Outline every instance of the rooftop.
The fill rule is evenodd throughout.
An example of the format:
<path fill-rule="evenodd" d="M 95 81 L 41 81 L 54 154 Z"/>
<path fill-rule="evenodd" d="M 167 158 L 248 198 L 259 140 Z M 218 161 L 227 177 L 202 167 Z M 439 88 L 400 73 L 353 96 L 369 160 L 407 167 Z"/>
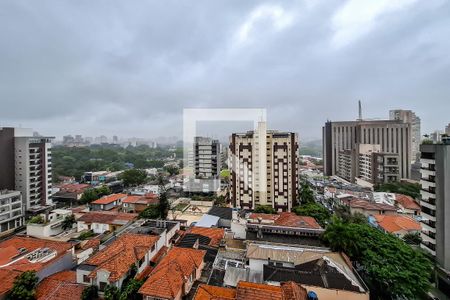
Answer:
<path fill-rule="evenodd" d="M 46 278 L 38 284 L 36 291 L 36 300 L 62 300 L 81 299 L 81 296 L 84 289 L 84 286 L 80 284 L 77 284 L 75 271 L 61 271 L 63 272 L 56 273 Z"/>
<path fill-rule="evenodd" d="M 168 299 L 175 298 L 179 293 L 183 287 L 186 280 L 203 262 L 206 251 L 193 249 L 173 247 L 168 253 L 151 273 L 148 279 L 142 286 L 139 291 L 142 295 Z"/>
<path fill-rule="evenodd" d="M 158 241 L 159 237 L 154 236 L 128 233 L 122 235 L 105 248 L 87 260 L 84 264 L 89 265 L 96 266 L 93 272 L 89 275 L 94 278 L 96 277 L 96 271 L 100 269 L 106 270 L 110 272 L 109 281 L 111 282 L 115 282 L 128 272 L 132 264 L 142 259 L 151 248 Z"/>
<path fill-rule="evenodd" d="M 187 233 L 196 234 L 206 237 L 210 238 L 209 246 L 218 247 L 225 234 L 225 230 L 220 228 L 213 228 L 199 227 L 195 226 L 190 228 L 187 231 Z"/>
<path fill-rule="evenodd" d="M 123 213 L 115 211 L 95 211 L 91 212 L 87 212 L 82 215 L 78 220 L 79 221 L 87 223 L 97 223 L 106 224 L 123 225 L 137 218 L 138 214 L 132 213 Z"/>
<path fill-rule="evenodd" d="M 299 228 L 316 229 L 323 229 L 317 222 L 314 218 L 307 216 L 299 216 L 294 213 L 290 212 L 283 212 L 279 214 L 272 214 L 254 213 L 250 214 L 249 218 L 251 223 L 257 223 L 262 219 L 262 223 L 269 224 L 276 226 L 293 227 Z"/>
<path fill-rule="evenodd" d="M 211 215 L 219 217 L 222 219 L 232 220 L 232 213 L 233 209 L 228 207 L 222 207 L 214 206 L 209 210 L 208 214 Z"/>
<path fill-rule="evenodd" d="M 416 203 L 412 197 L 406 195 L 400 194 L 395 194 L 396 198 L 397 199 L 395 199 L 397 203 L 406 209 L 416 210 L 420 210 L 420 206 Z"/>
<path fill-rule="evenodd" d="M 31 271 L 29 270 L 39 271 L 55 259 L 67 253 L 72 248 L 72 244 L 64 242 L 52 241 L 29 237 L 15 236 L 10 239 L 0 242 L 0 269 L 5 269 L 21 271 Z"/>
<path fill-rule="evenodd" d="M 393 233 L 404 230 L 407 231 L 420 231 L 421 227 L 420 223 L 419 223 L 410 217 L 403 215 L 374 215 L 373 217 L 375 218 L 379 226 L 389 233 Z"/>
<path fill-rule="evenodd" d="M 127 195 L 125 194 L 120 193 L 118 194 L 113 194 L 105 196 L 99 199 L 92 202 L 90 203 L 93 204 L 100 204 L 98 205 L 105 204 L 109 204 L 120 199 L 127 197 Z"/>
<path fill-rule="evenodd" d="M 393 211 L 398 211 L 396 210 L 398 209 L 393 206 L 387 204 L 371 202 L 367 200 L 359 199 L 353 199 L 349 201 L 349 206 L 353 208 L 359 208 L 365 210 L 374 210 Z"/>
<path fill-rule="evenodd" d="M 138 195 L 130 195 L 125 198 L 122 202 L 122 203 L 137 204 L 157 204 L 159 203 L 158 196 L 154 194 L 149 193 L 144 196 Z"/>

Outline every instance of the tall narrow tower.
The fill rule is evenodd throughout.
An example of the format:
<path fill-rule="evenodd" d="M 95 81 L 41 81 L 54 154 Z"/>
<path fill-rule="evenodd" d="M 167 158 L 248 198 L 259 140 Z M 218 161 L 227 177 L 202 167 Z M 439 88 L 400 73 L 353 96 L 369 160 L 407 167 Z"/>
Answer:
<path fill-rule="evenodd" d="M 358 117 L 359 115 L 358 120 L 361 121 L 362 121 L 362 107 L 361 102 L 362 101 L 358 100 L 358 110 L 359 112 Z"/>

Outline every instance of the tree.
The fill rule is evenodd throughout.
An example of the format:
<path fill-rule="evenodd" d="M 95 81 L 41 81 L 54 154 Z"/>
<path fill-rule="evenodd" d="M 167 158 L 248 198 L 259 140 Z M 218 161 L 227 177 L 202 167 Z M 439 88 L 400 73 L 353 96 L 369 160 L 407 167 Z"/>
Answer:
<path fill-rule="evenodd" d="M 115 286 L 111 285 L 107 285 L 105 288 L 104 293 L 104 299 L 107 300 L 119 300 L 120 294 L 120 290 Z"/>
<path fill-rule="evenodd" d="M 322 205 L 318 203 L 314 202 L 309 202 L 309 203 L 299 206 L 294 207 L 293 210 L 297 215 L 304 216 L 309 216 L 314 218 L 321 226 L 325 226 L 330 218 L 331 216 L 330 212 Z"/>
<path fill-rule="evenodd" d="M 159 205 L 154 204 L 150 205 L 141 212 L 140 211 L 139 218 L 152 219 L 156 219 L 160 217 L 160 210 Z"/>
<path fill-rule="evenodd" d="M 62 229 L 65 230 L 71 229 L 73 228 L 73 224 L 76 222 L 75 218 L 76 217 L 72 214 L 65 217 L 62 223 Z"/>
<path fill-rule="evenodd" d="M 350 212 L 350 208 L 347 206 L 343 205 L 339 205 L 335 207 L 334 212 L 335 216 L 342 220 L 342 222 L 347 223 L 366 224 L 367 220 L 366 216 L 361 213 L 357 212 L 353 214 Z"/>
<path fill-rule="evenodd" d="M 276 211 L 272 206 L 268 205 L 257 205 L 255 209 L 254 210 L 255 213 L 275 214 L 276 214 Z"/>
<path fill-rule="evenodd" d="M 159 206 L 160 214 L 161 218 L 166 219 L 170 208 L 170 202 L 169 204 L 167 193 L 164 182 L 164 177 L 160 174 L 157 179 L 159 188 L 159 194 L 160 192 L 159 199 Z"/>
<path fill-rule="evenodd" d="M 35 299 L 35 289 L 38 282 L 38 278 L 35 271 L 25 271 L 17 277 L 14 281 L 13 287 L 7 295 L 7 299 L 16 300 L 30 300 Z"/>
<path fill-rule="evenodd" d="M 405 243 L 412 245 L 421 245 L 419 244 L 423 241 L 422 240 L 420 233 L 416 232 L 414 233 L 408 233 L 403 236 L 403 238 L 402 238 Z"/>
<path fill-rule="evenodd" d="M 142 299 L 141 295 L 137 293 L 139 292 L 138 291 L 143 284 L 144 282 L 145 281 L 137 280 L 133 278 L 123 287 L 120 296 L 119 300 L 135 300 Z"/>
<path fill-rule="evenodd" d="M 429 280 L 432 273 L 432 263 L 422 252 L 414 249 L 393 235 L 387 234 L 367 224 L 344 223 L 340 219 L 335 217 L 327 227 L 323 237 L 324 242 L 334 251 L 343 251 L 355 262 L 360 266 L 360 272 L 371 290 L 371 295 L 375 299 L 389 299 L 398 298 L 415 299 L 426 293 L 430 289 L 430 284 Z"/>
<path fill-rule="evenodd" d="M 98 198 L 108 195 L 112 194 L 111 193 L 111 192 L 110 188 L 106 185 L 102 185 L 101 187 L 96 188 L 96 193 L 97 191 Z"/>
<path fill-rule="evenodd" d="M 128 169 L 130 170 L 126 170 L 120 174 L 119 178 L 121 179 L 126 187 L 141 185 L 147 181 L 147 174 L 145 170 L 137 169 Z"/>
<path fill-rule="evenodd" d="M 416 199 L 420 198 L 420 188 L 421 188 L 420 184 L 405 182 L 389 182 L 391 183 L 386 183 L 376 186 L 375 189 L 376 192 L 385 192 L 402 194 L 410 196 Z"/>
<path fill-rule="evenodd" d="M 164 168 L 169 174 L 171 176 L 177 175 L 179 172 L 179 168 L 175 166 L 171 165 L 165 167 Z"/>
<path fill-rule="evenodd" d="M 79 241 L 80 240 L 85 240 L 95 235 L 93 231 L 91 230 L 83 232 L 78 236 Z"/>
<path fill-rule="evenodd" d="M 98 290 L 97 286 L 93 285 L 92 285 L 85 287 L 82 293 L 81 299 L 84 300 L 93 300 L 98 299 Z"/>
<path fill-rule="evenodd" d="M 37 216 L 33 216 L 28 222 L 28 223 L 33 224 L 44 224 L 45 222 L 45 220 L 43 216 L 41 215 L 35 215 Z"/>
<path fill-rule="evenodd" d="M 93 188 L 90 188 L 85 190 L 80 198 L 80 202 L 83 204 L 91 203 L 91 202 L 96 200 L 100 198 L 99 197 L 97 190 Z"/>
<path fill-rule="evenodd" d="M 303 183 L 301 186 L 299 196 L 300 194 L 300 199 L 302 204 L 311 203 L 311 202 L 315 202 L 315 200 L 313 192 L 307 183 Z"/>

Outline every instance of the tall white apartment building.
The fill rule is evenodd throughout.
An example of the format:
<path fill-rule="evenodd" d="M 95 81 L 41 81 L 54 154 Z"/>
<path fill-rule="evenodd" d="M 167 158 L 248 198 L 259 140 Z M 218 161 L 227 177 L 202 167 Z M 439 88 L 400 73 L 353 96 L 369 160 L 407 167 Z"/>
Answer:
<path fill-rule="evenodd" d="M 405 123 L 411 123 L 411 157 L 412 163 L 419 159 L 420 148 L 421 138 L 421 120 L 413 111 L 409 110 L 404 110 L 399 109 L 395 110 L 390 110 L 389 115 L 391 120 L 399 120 Z"/>
<path fill-rule="evenodd" d="M 196 178 L 208 179 L 219 178 L 221 167 L 221 162 L 222 160 L 220 150 L 220 144 L 218 140 L 213 139 L 205 137 L 195 137 L 194 144 L 193 155 L 193 159 L 194 173 Z"/>
<path fill-rule="evenodd" d="M 420 158 L 421 164 L 421 210 L 422 240 L 421 247 L 435 256 L 437 264 L 437 274 L 436 286 L 450 298 L 450 184 L 450 138 L 444 137 L 441 144 L 424 144 L 420 146 L 421 154 Z"/>
<path fill-rule="evenodd" d="M 240 208 L 253 209 L 259 205 L 268 205 L 279 211 L 289 211 L 296 205 L 298 185 L 298 165 L 299 161 L 298 157 L 299 153 L 298 134 L 290 132 L 280 132 L 271 130 L 267 130 L 265 122 L 259 122 L 257 129 L 246 133 L 233 133 L 230 138 L 229 155 L 229 162 L 232 173 L 232 181 L 231 198 L 234 206 Z"/>
<path fill-rule="evenodd" d="M 20 191 L 25 208 L 29 209 L 34 206 L 50 204 L 52 174 L 51 157 L 51 142 L 53 138 L 49 137 L 33 136 L 32 129 L 14 128 L 0 128 L 0 151 L 2 154 L 0 157 L 0 188 Z"/>

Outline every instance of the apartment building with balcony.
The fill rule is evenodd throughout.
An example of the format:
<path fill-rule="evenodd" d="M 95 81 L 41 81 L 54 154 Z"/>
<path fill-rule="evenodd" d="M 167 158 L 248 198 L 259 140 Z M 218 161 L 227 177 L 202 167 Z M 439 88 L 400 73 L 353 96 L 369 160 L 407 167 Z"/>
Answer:
<path fill-rule="evenodd" d="M 220 144 L 218 140 L 213 139 L 205 137 L 195 137 L 194 144 L 194 165 L 193 163 L 195 178 L 203 178 L 207 179 L 218 178 L 220 173 L 221 167 Z"/>
<path fill-rule="evenodd" d="M 52 174 L 51 155 L 51 145 L 52 137 L 34 136 L 31 129 L 17 128 L 0 128 L 0 158 L 0 188 L 20 191 L 26 210 L 34 206 L 50 204 Z"/>
<path fill-rule="evenodd" d="M 437 287 L 450 297 L 450 193 L 450 161 L 450 138 L 444 138 L 441 144 L 422 144 L 420 147 L 421 153 L 420 157 L 421 167 L 421 214 L 422 218 L 421 222 L 422 230 L 421 234 L 422 240 L 421 247 L 429 252 L 436 258 L 437 266 Z"/>
<path fill-rule="evenodd" d="M 21 193 L 18 191 L 0 190 L 0 236 L 11 232 L 17 228 L 24 225 L 24 206 L 23 206 Z"/>
<path fill-rule="evenodd" d="M 259 122 L 256 130 L 245 133 L 233 133 L 230 139 L 230 166 L 232 170 L 231 191 L 230 195 L 234 206 L 240 208 L 253 209 L 259 205 L 269 205 L 278 211 L 290 211 L 296 203 L 299 175 L 298 176 L 299 148 L 298 137 L 297 133 L 289 132 L 281 132 L 267 129 L 265 122 Z"/>

